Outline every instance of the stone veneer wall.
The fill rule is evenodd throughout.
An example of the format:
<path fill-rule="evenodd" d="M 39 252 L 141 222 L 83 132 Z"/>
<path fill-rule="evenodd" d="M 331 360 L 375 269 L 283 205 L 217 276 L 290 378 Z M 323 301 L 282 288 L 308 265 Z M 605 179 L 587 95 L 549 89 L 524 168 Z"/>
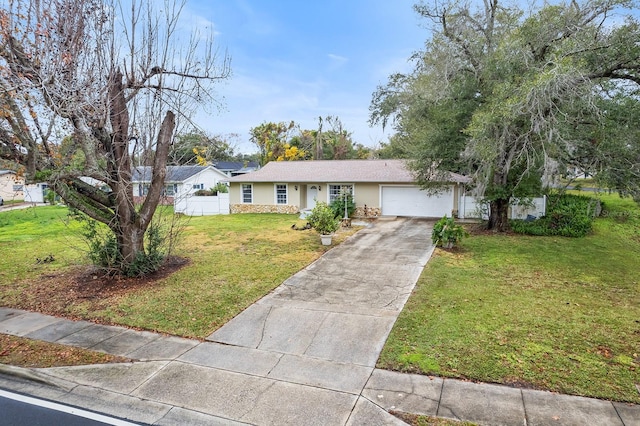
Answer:
<path fill-rule="evenodd" d="M 362 218 L 366 218 L 379 217 L 381 214 L 381 208 L 376 208 L 359 206 L 355 208 L 354 217 Z"/>
<path fill-rule="evenodd" d="M 230 209 L 231 214 L 240 213 L 272 213 L 295 214 L 300 212 L 299 207 L 294 205 L 268 205 L 246 204 L 231 204 Z"/>
<path fill-rule="evenodd" d="M 231 204 L 230 209 L 231 214 L 242 213 L 272 213 L 295 214 L 300 212 L 299 206 L 289 205 L 269 205 L 247 204 Z M 354 217 L 363 218 L 373 218 L 381 216 L 381 208 L 375 207 L 365 207 L 359 206 L 355 208 Z"/>

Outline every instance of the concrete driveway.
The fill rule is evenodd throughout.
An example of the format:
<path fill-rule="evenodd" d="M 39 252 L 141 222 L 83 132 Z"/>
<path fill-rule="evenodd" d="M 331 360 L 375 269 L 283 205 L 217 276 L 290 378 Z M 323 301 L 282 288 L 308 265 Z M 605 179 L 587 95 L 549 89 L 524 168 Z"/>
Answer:
<path fill-rule="evenodd" d="M 253 305 L 210 336 L 207 340 L 225 344 L 321 360 L 347 363 L 358 366 L 373 367 L 395 320 L 404 305 L 433 250 L 430 241 L 431 222 L 413 219 L 399 219 L 392 221 L 378 221 L 374 227 L 360 231 L 356 236 L 330 251 L 308 267 L 288 279 L 272 293 Z"/>
<path fill-rule="evenodd" d="M 378 220 L 287 280 L 273 292 L 247 309 L 202 342 L 190 341 L 119 328 L 75 323 L 63 320 L 7 310 L 5 320 L 0 319 L 4 332 L 44 336 L 51 341 L 96 349 L 141 360 L 132 364 L 51 368 L 41 371 L 41 375 L 55 379 L 64 391 L 47 391 L 41 396 L 152 424 L 226 424 L 329 425 L 404 424 L 361 394 L 374 371 L 376 360 L 393 325 L 433 250 L 430 240 L 431 222 L 415 219 Z"/>

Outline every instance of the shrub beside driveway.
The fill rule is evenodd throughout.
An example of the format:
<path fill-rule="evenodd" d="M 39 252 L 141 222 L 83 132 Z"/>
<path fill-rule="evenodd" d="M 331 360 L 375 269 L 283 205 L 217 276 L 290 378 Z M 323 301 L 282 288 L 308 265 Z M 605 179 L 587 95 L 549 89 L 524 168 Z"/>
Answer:
<path fill-rule="evenodd" d="M 582 238 L 475 235 L 465 240 L 461 250 L 450 252 L 438 250 L 425 269 L 414 292 L 400 316 L 377 365 L 382 368 L 544 389 L 565 393 L 639 403 L 640 397 L 635 385 L 640 383 L 640 273 L 637 265 L 640 254 L 640 210 L 631 200 L 610 196 L 605 198 L 606 218 L 596 219 L 594 233 Z"/>

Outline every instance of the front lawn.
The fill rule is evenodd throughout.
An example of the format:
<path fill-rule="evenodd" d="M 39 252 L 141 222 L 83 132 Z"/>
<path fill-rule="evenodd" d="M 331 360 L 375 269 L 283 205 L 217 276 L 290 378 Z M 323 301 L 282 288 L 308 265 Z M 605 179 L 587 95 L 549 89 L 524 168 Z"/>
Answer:
<path fill-rule="evenodd" d="M 204 338 L 295 273 L 316 259 L 325 251 L 316 232 L 311 230 L 295 231 L 290 226 L 298 221 L 296 216 L 271 214 L 224 215 L 188 218 L 183 237 L 175 254 L 189 259 L 190 263 L 178 271 L 155 282 L 116 282 L 117 291 L 91 293 L 88 289 L 101 280 L 82 272 L 87 270 L 86 247 L 78 237 L 80 225 L 67 219 L 67 209 L 63 207 L 38 207 L 0 213 L 0 306 L 20 308 L 70 317 L 123 325 L 189 337 Z M 335 245 L 356 229 L 338 234 Z M 86 296 L 72 298 L 79 291 Z"/>
<path fill-rule="evenodd" d="M 538 237 L 511 235 L 474 235 L 464 241 L 460 251 L 436 250 L 395 326 L 378 362 L 381 368 L 537 388 L 572 394 L 639 403 L 640 397 L 634 385 L 640 382 L 640 209 L 629 199 L 621 199 L 616 196 L 604 196 L 606 217 L 595 220 L 594 233 L 584 238 Z"/>

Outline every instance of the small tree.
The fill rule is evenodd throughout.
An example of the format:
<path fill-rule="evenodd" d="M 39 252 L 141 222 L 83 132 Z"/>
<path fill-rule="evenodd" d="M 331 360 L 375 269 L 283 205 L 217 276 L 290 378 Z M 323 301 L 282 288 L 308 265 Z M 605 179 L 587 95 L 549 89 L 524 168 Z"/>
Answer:
<path fill-rule="evenodd" d="M 250 130 L 251 140 L 259 149 L 260 163 L 262 166 L 270 161 L 279 159 L 284 160 L 288 160 L 291 158 L 286 158 L 287 143 L 290 133 L 295 127 L 295 121 L 289 123 L 279 122 L 281 123 L 267 122 L 255 127 Z M 298 159 L 298 153 L 296 153 L 292 159 Z"/>
<path fill-rule="evenodd" d="M 207 165 L 217 161 L 232 161 L 234 158 L 234 145 L 233 140 L 239 138 L 238 134 L 216 135 L 210 135 L 202 131 L 198 131 L 177 135 L 169 153 L 168 163 L 172 165 Z"/>

